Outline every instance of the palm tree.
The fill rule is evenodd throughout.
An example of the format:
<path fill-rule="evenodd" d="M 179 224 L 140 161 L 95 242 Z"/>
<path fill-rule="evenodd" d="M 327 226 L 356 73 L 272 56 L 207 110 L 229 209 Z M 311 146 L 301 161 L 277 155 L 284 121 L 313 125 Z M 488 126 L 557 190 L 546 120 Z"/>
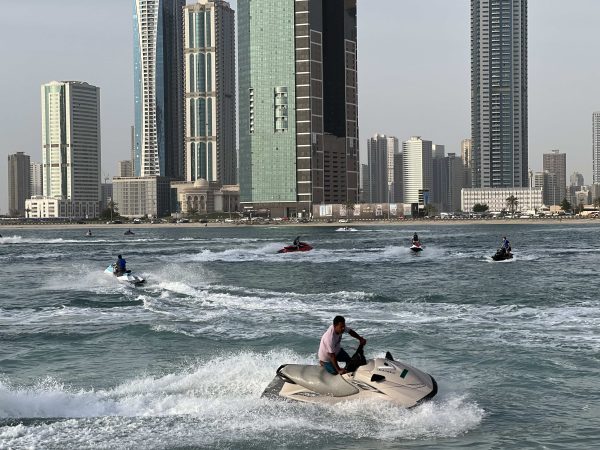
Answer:
<path fill-rule="evenodd" d="M 351 201 L 347 201 L 345 207 L 346 205 L 346 219 L 348 219 L 349 211 L 354 211 L 355 207 L 355 203 Z"/>
<path fill-rule="evenodd" d="M 511 214 L 515 215 L 514 214 L 514 213 L 519 203 L 518 199 L 513 195 L 511 195 L 506 199 L 506 203 L 510 210 L 511 210 Z"/>

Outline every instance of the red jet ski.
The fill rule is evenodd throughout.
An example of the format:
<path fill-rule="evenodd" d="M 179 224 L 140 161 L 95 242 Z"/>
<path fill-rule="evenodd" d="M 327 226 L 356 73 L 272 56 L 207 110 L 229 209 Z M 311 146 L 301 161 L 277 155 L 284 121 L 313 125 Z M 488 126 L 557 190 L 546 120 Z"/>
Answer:
<path fill-rule="evenodd" d="M 287 246 L 282 249 L 279 250 L 278 253 L 302 252 L 306 252 L 312 250 L 313 248 L 312 246 L 304 242 L 300 242 L 298 246 L 293 245 Z"/>

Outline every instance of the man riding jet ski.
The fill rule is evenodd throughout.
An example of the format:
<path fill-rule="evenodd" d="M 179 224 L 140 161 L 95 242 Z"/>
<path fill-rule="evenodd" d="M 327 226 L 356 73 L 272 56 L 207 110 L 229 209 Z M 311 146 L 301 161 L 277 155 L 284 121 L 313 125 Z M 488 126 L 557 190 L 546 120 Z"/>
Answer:
<path fill-rule="evenodd" d="M 121 256 L 123 255 L 118 255 L 117 261 L 111 265 L 106 268 L 105 273 L 113 274 L 119 281 L 129 283 L 135 285 L 139 285 L 145 283 L 145 279 L 139 276 L 132 274 L 130 270 L 126 269 L 126 260 Z"/>
<path fill-rule="evenodd" d="M 506 237 L 503 237 L 503 242 L 501 247 L 497 250 L 496 254 L 491 257 L 495 261 L 500 261 L 509 259 L 513 259 L 512 250 L 510 243 Z"/>
<path fill-rule="evenodd" d="M 319 352 L 320 366 L 289 364 L 280 366 L 277 370 L 276 376 L 263 392 L 263 396 L 274 398 L 282 397 L 303 402 L 331 404 L 339 402 L 361 399 L 385 400 L 409 408 L 435 396 L 437 392 L 437 384 L 430 375 L 403 363 L 395 361 L 389 351 L 384 358 L 365 359 L 363 349 L 366 341 L 350 329 L 349 333 L 361 342 L 352 359 L 340 346 L 341 337 L 346 328 L 335 321 L 344 318 L 337 316 L 334 320 L 334 324 L 323 336 Z M 322 362 L 322 350 L 329 354 L 331 360 Z M 337 361 L 346 361 L 346 368 L 340 368 Z M 327 343 L 331 340 L 333 347 L 329 348 Z"/>
<path fill-rule="evenodd" d="M 423 251 L 423 248 L 420 241 L 418 236 L 417 233 L 414 233 L 412 240 L 412 244 L 410 248 L 415 253 Z"/>
<path fill-rule="evenodd" d="M 304 252 L 309 251 L 313 249 L 313 247 L 306 243 L 300 241 L 300 236 L 297 236 L 292 245 L 284 247 L 284 248 L 279 250 L 278 253 L 302 252 Z"/>

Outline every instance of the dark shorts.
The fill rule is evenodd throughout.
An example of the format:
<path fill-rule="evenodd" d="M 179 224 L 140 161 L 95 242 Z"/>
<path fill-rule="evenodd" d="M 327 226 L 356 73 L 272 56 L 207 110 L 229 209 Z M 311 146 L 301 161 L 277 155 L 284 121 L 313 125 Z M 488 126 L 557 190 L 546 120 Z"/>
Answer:
<path fill-rule="evenodd" d="M 343 348 L 341 348 L 339 352 L 336 354 L 336 358 L 338 362 L 343 362 L 347 363 L 350 362 L 351 358 Z M 337 376 L 337 372 L 333 365 L 330 361 L 323 363 L 323 367 L 330 373 Z"/>

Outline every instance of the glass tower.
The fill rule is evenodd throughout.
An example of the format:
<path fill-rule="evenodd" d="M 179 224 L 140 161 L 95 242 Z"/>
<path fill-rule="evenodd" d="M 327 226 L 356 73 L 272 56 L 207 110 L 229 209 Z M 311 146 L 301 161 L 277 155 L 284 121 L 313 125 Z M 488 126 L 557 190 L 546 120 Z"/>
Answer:
<path fill-rule="evenodd" d="M 471 49 L 472 129 L 473 187 L 526 187 L 528 183 L 528 111 L 527 82 L 527 0 L 471 0 Z"/>
<path fill-rule="evenodd" d="M 238 0 L 238 8 L 240 168 L 239 175 L 241 202 L 309 211 L 313 204 L 357 202 L 359 190 L 359 166 L 356 55 L 356 0 Z"/>
<path fill-rule="evenodd" d="M 133 0 L 134 36 L 134 79 L 135 113 L 134 171 L 136 176 L 165 176 L 175 179 L 183 178 L 183 48 L 183 29 L 182 10 L 186 0 Z"/>

